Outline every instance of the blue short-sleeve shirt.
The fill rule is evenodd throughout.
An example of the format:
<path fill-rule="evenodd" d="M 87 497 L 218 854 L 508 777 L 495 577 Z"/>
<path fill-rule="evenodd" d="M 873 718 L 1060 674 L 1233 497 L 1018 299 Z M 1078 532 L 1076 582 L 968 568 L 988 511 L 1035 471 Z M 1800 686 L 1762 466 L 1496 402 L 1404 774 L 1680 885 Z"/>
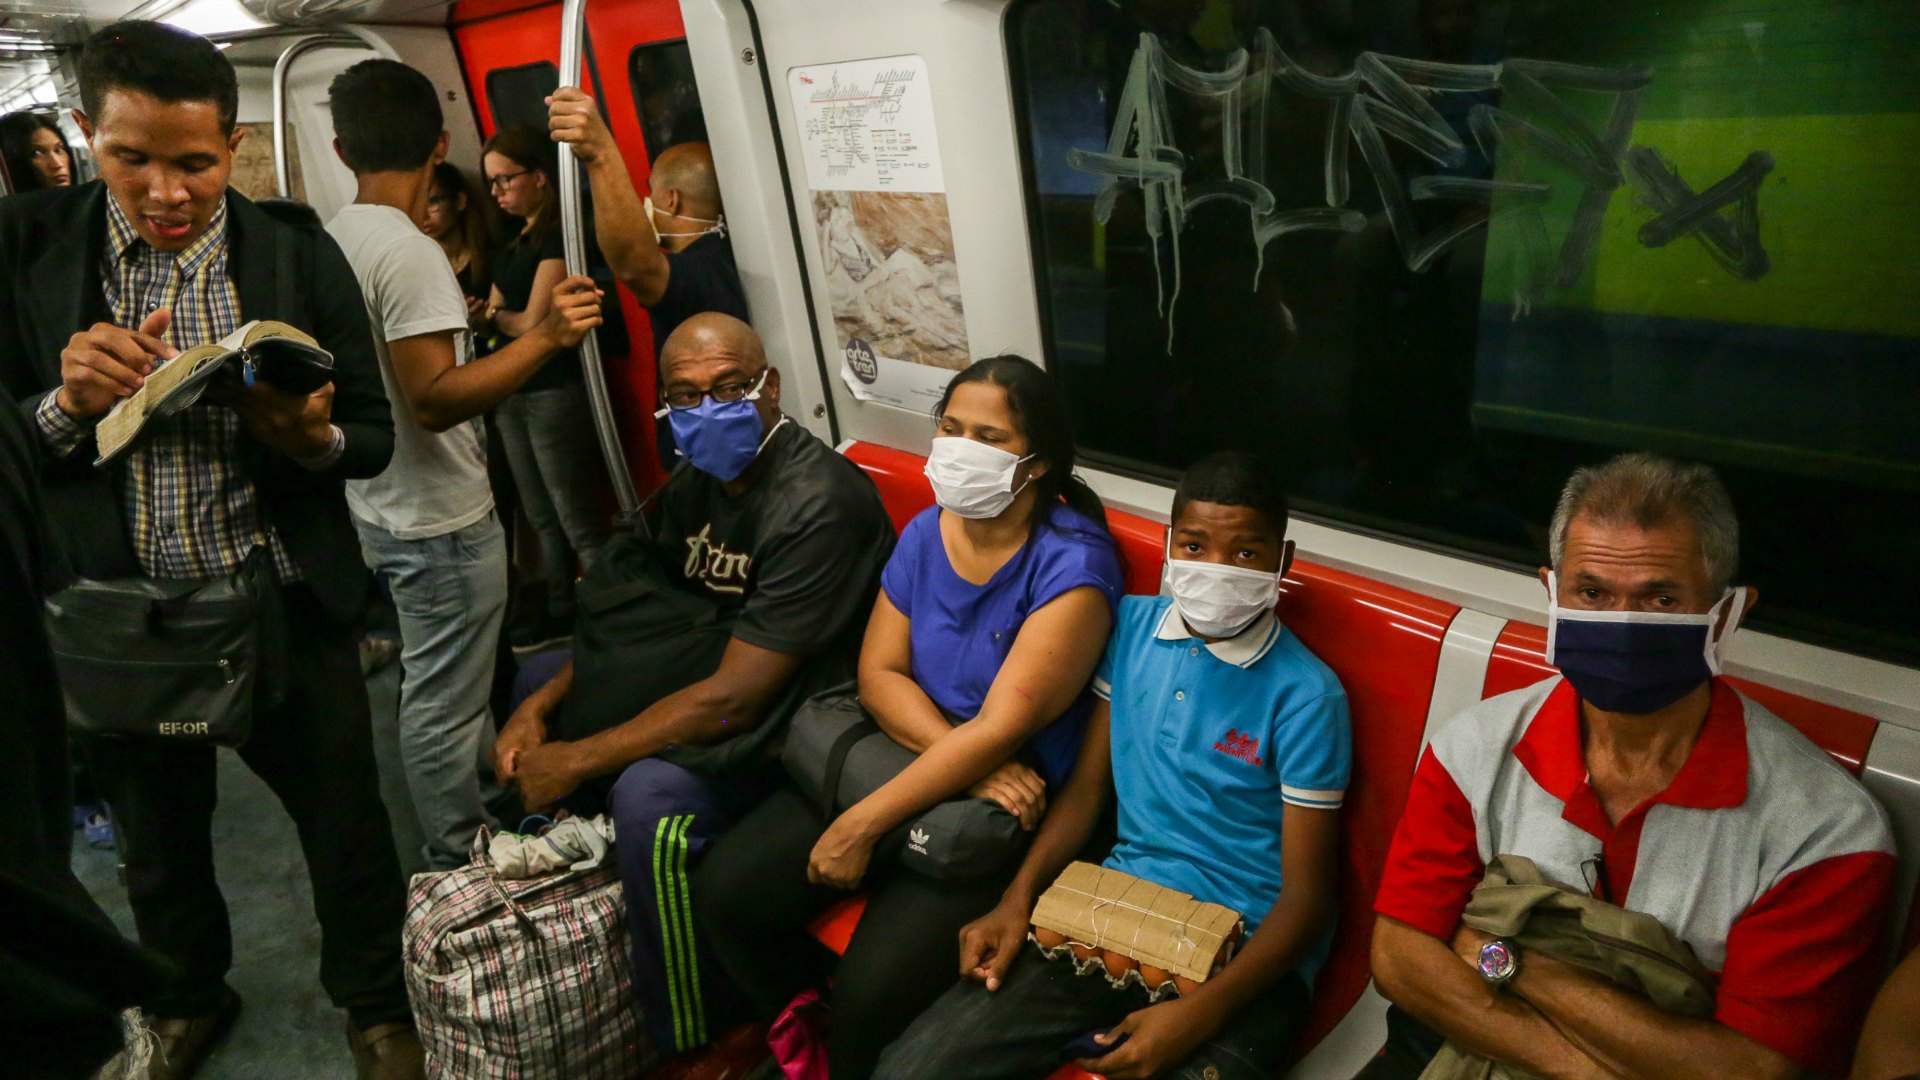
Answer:
<path fill-rule="evenodd" d="M 1284 804 L 1333 809 L 1341 805 L 1351 769 L 1347 697 L 1335 674 L 1270 613 L 1237 636 L 1209 645 L 1191 635 L 1169 597 L 1125 597 L 1093 688 L 1111 703 L 1112 763 L 1118 811 L 1118 841 L 1106 866 L 1241 912 L 1250 934 L 1277 900 L 1283 887 L 1281 849 Z M 1330 933 L 1309 953 L 1300 970 L 1309 985 L 1326 955 Z"/>
<path fill-rule="evenodd" d="M 1112 536 L 1082 514 L 1057 503 L 1022 548 L 984 584 L 969 583 L 954 571 L 941 538 L 938 506 L 922 511 L 906 526 L 882 576 L 882 586 L 894 606 L 909 618 L 913 678 L 938 706 L 963 720 L 976 716 L 1027 615 L 1074 588 L 1094 586 L 1116 606 L 1125 586 Z M 1084 693 L 1063 714 L 1029 741 L 1047 785 L 1057 789 L 1071 772 L 1092 700 Z"/>

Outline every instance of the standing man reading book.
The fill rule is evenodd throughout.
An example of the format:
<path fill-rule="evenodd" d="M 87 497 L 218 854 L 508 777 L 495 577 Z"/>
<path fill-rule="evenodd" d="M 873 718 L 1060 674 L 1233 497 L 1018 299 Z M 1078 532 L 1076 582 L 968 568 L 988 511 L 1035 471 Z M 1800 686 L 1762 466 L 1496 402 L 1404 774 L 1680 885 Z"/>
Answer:
<path fill-rule="evenodd" d="M 403 673 L 399 713 L 400 751 L 431 870 L 464 865 L 477 830 L 488 821 L 478 765 L 490 753 L 493 728 L 489 699 L 508 590 L 508 563 L 504 531 L 494 511 L 480 415 L 502 402 L 561 350 L 574 348 L 600 320 L 598 290 L 586 275 L 562 280 L 543 321 L 487 357 L 474 360 L 465 297 L 440 245 L 421 231 L 434 168 L 445 156 L 447 139 L 436 89 L 424 75 L 396 60 L 374 59 L 358 63 L 334 79 L 328 93 L 337 153 L 357 178 L 357 198 L 326 225 L 359 278 L 374 329 L 374 344 L 392 406 L 396 445 L 391 465 L 376 478 L 348 482 L 347 496 L 366 562 L 389 586 L 399 615 Z"/>
<path fill-rule="evenodd" d="M 88 41 L 79 67 L 84 112 L 75 115 L 99 162 L 103 181 L 27 194 L 0 204 L 0 377 L 36 430 L 48 523 L 63 576 L 200 580 L 230 577 L 257 548 L 268 552 L 289 639 L 287 688 L 279 705 L 254 709 L 251 737 L 238 754 L 275 792 L 298 826 L 323 935 L 321 981 L 333 1003 L 349 1013 L 349 1038 L 361 1077 L 420 1077 L 422 1065 L 404 987 L 399 949 L 404 889 L 377 778 L 369 713 L 350 630 L 367 599 L 370 577 L 358 558 L 341 484 L 381 473 L 393 453 L 392 424 L 355 276 L 335 244 L 318 230 L 279 224 L 227 186 L 239 133 L 235 71 L 208 40 L 158 23 L 130 21 L 107 26 Z M 128 892 L 141 942 L 173 963 L 178 975 L 163 994 L 143 1002 L 155 1035 L 154 1080 L 190 1077 L 241 1006 L 225 979 L 233 954 L 226 906 L 215 881 L 211 831 L 217 761 L 210 745 L 128 738 L 92 741 L 85 750 L 122 834 Z M 93 425 L 182 347 L 219 340 L 248 319 L 277 319 L 305 329 L 335 357 L 334 383 L 302 398 L 257 383 L 154 422 L 136 448 L 104 470 L 94 468 Z"/>

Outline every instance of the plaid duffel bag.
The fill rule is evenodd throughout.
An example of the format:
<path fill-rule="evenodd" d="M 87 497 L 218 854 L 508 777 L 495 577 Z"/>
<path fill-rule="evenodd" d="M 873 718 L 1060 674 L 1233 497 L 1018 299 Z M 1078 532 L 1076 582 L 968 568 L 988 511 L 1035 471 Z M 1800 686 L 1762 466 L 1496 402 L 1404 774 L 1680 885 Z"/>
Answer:
<path fill-rule="evenodd" d="M 428 1077 L 450 1080 L 631 1080 L 653 1063 L 654 1054 L 641 1029 L 633 988 L 623 894 L 611 856 L 592 870 L 566 870 L 520 881 L 498 878 L 488 857 L 489 834 L 484 828 L 476 838 L 472 862 L 455 870 L 414 876 L 402 940 L 408 991 L 426 1056 Z"/>

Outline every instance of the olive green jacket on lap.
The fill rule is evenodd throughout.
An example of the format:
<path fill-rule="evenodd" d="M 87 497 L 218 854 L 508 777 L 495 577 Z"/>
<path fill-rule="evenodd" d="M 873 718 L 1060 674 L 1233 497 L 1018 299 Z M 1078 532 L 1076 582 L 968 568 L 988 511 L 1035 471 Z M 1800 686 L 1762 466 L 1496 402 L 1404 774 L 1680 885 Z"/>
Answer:
<path fill-rule="evenodd" d="M 1516 944 L 1523 965 L 1529 954 L 1546 955 L 1602 977 L 1618 987 L 1646 998 L 1663 1011 L 1698 1018 L 1712 1017 L 1715 1006 L 1710 972 L 1695 958 L 1692 949 L 1651 916 L 1599 900 L 1582 890 L 1545 878 L 1530 859 L 1505 854 L 1491 859 L 1482 882 L 1476 887 L 1461 919 L 1466 925 Z M 1423 1072 L 1420 1080 L 1534 1080 L 1532 1074 L 1470 1053 L 1449 1041 Z"/>

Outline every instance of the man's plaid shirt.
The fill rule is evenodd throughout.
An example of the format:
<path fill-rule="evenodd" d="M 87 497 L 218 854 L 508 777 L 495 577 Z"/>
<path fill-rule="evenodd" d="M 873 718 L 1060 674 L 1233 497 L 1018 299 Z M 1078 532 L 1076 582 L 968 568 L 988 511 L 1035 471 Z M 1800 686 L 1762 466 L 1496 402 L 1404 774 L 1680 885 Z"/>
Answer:
<path fill-rule="evenodd" d="M 241 464 L 242 424 L 234 410 L 202 403 L 173 416 L 150 421 L 139 445 L 125 458 L 124 510 L 134 552 L 145 574 L 158 578 L 210 578 L 231 574 L 258 543 L 268 544 L 281 582 L 298 581 L 300 573 L 260 511 L 258 492 Z M 179 348 L 218 341 L 242 325 L 237 290 L 228 272 L 227 203 L 223 200 L 204 235 L 178 253 L 163 252 L 142 241 L 114 198 L 108 197 L 108 242 L 101 263 L 104 294 L 116 325 L 136 328 L 157 308 L 168 307 L 173 317 L 165 339 Z M 88 435 L 90 427 L 67 416 L 56 404 L 57 391 L 45 396 L 35 413 L 43 440 L 58 454 L 71 453 Z M 338 458 L 344 442 L 336 428 L 333 447 L 324 458 L 301 461 L 310 468 L 324 468 Z"/>

